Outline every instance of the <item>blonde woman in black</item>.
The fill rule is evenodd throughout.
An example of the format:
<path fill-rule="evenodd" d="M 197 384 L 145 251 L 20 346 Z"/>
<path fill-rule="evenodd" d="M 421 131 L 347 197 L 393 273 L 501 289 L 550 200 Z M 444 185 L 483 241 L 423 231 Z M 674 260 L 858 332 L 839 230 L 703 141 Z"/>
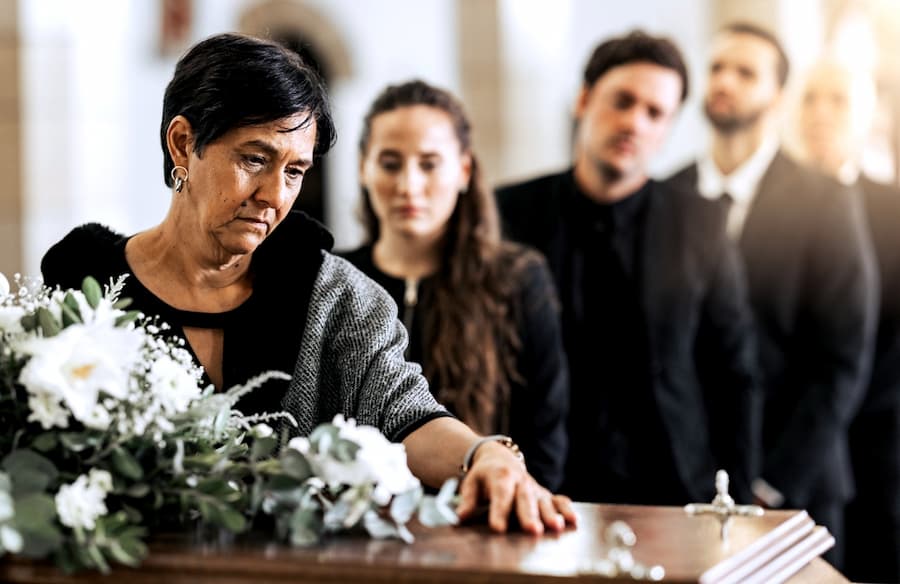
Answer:
<path fill-rule="evenodd" d="M 509 434 L 524 452 L 528 469 L 541 484 L 553 490 L 561 484 L 566 451 L 565 419 L 567 414 L 568 379 L 558 317 L 558 304 L 550 275 L 544 261 L 535 251 L 501 240 L 498 216 L 492 193 L 483 187 L 477 161 L 471 147 L 471 127 L 460 103 L 446 91 L 418 80 L 386 88 L 375 100 L 365 118 L 360 145 L 360 179 L 362 190 L 362 220 L 369 236 L 366 245 L 344 256 L 386 289 L 398 304 L 399 314 L 410 335 L 408 359 L 421 363 L 434 395 L 458 417 L 479 432 Z"/>

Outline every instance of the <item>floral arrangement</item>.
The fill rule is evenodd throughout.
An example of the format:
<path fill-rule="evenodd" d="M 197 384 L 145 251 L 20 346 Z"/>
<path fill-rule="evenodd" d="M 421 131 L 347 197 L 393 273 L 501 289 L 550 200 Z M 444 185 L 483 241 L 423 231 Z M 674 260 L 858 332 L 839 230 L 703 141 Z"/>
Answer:
<path fill-rule="evenodd" d="M 273 378 L 288 378 L 273 371 L 223 393 L 201 385 L 202 373 L 185 348 L 166 334 L 167 326 L 128 309 L 128 300 L 119 298 L 125 277 L 104 286 L 88 277 L 80 290 L 49 289 L 37 281 L 15 276 L 16 292 L 0 273 L 0 421 L 7 430 L 0 438 L 0 552 L 52 558 L 64 571 L 86 568 L 108 571 L 113 562 L 136 567 L 148 551 L 144 540 L 150 531 L 182 529 L 194 523 L 237 534 L 255 527 L 272 529 L 275 537 L 299 546 L 315 543 L 326 533 L 362 528 L 374 537 L 393 537 L 413 541 L 406 524 L 417 512 L 419 521 L 428 527 L 456 523 L 453 507 L 456 480 L 448 481 L 436 496 L 424 495 L 420 483 L 409 471 L 403 446 L 391 443 L 377 430 L 337 416 L 332 423 L 319 425 L 310 436 L 288 439 L 293 418 L 284 412 L 247 417 L 234 408 L 240 397 Z"/>

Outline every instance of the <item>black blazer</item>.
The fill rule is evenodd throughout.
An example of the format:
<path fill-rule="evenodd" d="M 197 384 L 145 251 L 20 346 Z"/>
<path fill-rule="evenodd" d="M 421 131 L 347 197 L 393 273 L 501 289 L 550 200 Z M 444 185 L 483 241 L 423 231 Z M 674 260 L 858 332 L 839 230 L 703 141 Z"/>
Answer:
<path fill-rule="evenodd" d="M 739 244 L 744 260 L 758 332 L 760 364 L 765 400 L 763 419 L 763 478 L 785 495 L 785 506 L 802 508 L 843 502 L 852 495 L 853 483 L 847 448 L 846 429 L 859 403 L 871 360 L 877 302 L 877 270 L 861 210 L 839 184 L 804 168 L 779 151 L 763 177 L 744 224 Z M 697 167 L 693 163 L 668 180 L 682 188 L 697 187 Z"/>
<path fill-rule="evenodd" d="M 732 494 L 740 500 L 749 498 L 749 481 L 756 471 L 759 431 L 758 401 L 750 315 L 743 278 L 735 250 L 726 238 L 717 206 L 659 183 L 651 183 L 639 255 L 637 280 L 641 287 L 641 303 L 646 323 L 653 391 L 672 448 L 673 460 L 688 495 L 695 500 L 707 500 L 714 492 L 714 472 L 720 467 L 728 470 L 732 478 Z M 568 290 L 567 271 L 570 230 L 565 221 L 563 199 L 574 195 L 571 170 L 500 189 L 497 194 L 506 236 L 535 247 L 546 255 L 559 290 Z M 567 295 L 563 293 L 563 312 L 570 312 L 564 323 L 580 318 L 581 306 L 566 306 Z M 570 445 L 579 440 L 576 429 L 570 427 Z M 598 383 L 602 383 L 602 361 L 597 361 Z M 707 414 L 714 409 L 722 414 L 712 419 Z"/>
<path fill-rule="evenodd" d="M 900 191 L 897 187 L 875 182 L 862 176 L 855 186 L 856 194 L 861 197 L 876 254 L 880 277 L 880 306 L 875 354 L 869 388 L 859 412 L 860 416 L 877 415 L 881 412 L 900 410 Z M 895 468 L 900 465 L 900 444 L 893 454 Z M 900 471 L 895 476 L 895 480 L 900 480 Z M 900 425 L 900 417 L 892 422 Z"/>
<path fill-rule="evenodd" d="M 879 266 L 881 299 L 872 375 L 861 407 L 849 430 L 850 453 L 856 485 L 856 496 L 847 509 L 847 575 L 857 581 L 900 582 L 900 189 L 861 177 L 855 187 L 855 194 L 863 203 Z"/>

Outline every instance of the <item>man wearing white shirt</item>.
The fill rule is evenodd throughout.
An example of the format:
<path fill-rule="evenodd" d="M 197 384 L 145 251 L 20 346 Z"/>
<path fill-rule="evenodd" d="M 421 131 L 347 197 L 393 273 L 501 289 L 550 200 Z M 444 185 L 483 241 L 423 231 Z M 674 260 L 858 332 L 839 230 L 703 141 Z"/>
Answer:
<path fill-rule="evenodd" d="M 766 398 L 763 422 L 763 460 L 761 476 L 752 484 L 755 497 L 768 507 L 805 508 L 816 521 L 830 528 L 838 543 L 827 558 L 839 567 L 842 559 L 843 506 L 854 491 L 847 446 L 847 427 L 859 403 L 871 363 L 878 295 L 876 265 L 860 209 L 842 194 L 840 185 L 795 163 L 779 149 L 777 123 L 789 64 L 779 41 L 770 32 L 751 24 L 739 23 L 726 26 L 714 39 L 704 106 L 713 131 L 710 151 L 668 180 L 672 185 L 696 189 L 703 198 L 718 199 L 725 193 L 733 203 L 725 205 L 728 234 L 737 242 L 745 264 L 759 340 L 760 367 Z"/>

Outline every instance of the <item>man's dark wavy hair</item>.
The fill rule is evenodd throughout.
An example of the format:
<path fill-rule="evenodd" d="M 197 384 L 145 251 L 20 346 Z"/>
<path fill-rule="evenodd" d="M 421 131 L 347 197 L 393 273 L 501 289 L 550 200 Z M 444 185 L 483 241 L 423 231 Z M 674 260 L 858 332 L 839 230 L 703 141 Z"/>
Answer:
<path fill-rule="evenodd" d="M 687 68 L 680 51 L 669 38 L 653 36 L 640 30 L 636 30 L 626 35 L 606 40 L 595 48 L 586 65 L 583 76 L 584 85 L 589 88 L 611 69 L 619 66 L 636 63 L 652 63 L 675 71 L 680 77 L 682 84 L 681 102 L 687 98 L 689 83 Z"/>

